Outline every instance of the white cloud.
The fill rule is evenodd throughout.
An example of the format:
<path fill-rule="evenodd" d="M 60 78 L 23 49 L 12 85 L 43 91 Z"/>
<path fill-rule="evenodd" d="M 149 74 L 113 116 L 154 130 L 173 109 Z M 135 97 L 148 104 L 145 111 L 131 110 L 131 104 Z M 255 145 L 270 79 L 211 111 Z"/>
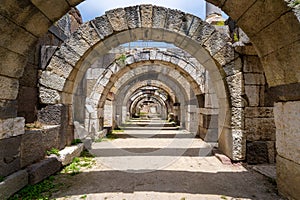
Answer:
<path fill-rule="evenodd" d="M 203 0 L 141 0 L 86 0 L 78 6 L 77 5 L 78 8 L 81 12 L 84 21 L 92 20 L 96 17 L 103 15 L 105 11 L 110 10 L 115 8 L 144 4 L 150 4 L 171 8 L 176 9 L 193 14 L 202 18 L 206 17 L 205 16 L 205 1 Z"/>

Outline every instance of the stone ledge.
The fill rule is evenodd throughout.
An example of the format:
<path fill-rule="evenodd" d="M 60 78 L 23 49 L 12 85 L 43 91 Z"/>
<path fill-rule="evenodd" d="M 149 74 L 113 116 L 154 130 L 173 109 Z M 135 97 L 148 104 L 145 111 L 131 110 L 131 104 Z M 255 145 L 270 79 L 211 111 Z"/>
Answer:
<path fill-rule="evenodd" d="M 0 182 L 0 199 L 7 199 L 12 195 L 24 187 L 28 184 L 28 174 L 26 170 L 21 170 L 7 177 L 6 177 L 4 181 Z"/>
<path fill-rule="evenodd" d="M 41 181 L 60 170 L 62 166 L 61 163 L 56 156 L 51 156 L 37 163 L 32 165 L 27 168 L 29 183 L 29 184 L 33 185 Z"/>
<path fill-rule="evenodd" d="M 71 163 L 74 157 L 79 157 L 84 148 L 84 144 L 82 143 L 81 143 L 74 146 L 70 146 L 65 148 L 59 152 L 60 154 L 59 159 L 61 162 L 63 166 L 67 165 Z"/>

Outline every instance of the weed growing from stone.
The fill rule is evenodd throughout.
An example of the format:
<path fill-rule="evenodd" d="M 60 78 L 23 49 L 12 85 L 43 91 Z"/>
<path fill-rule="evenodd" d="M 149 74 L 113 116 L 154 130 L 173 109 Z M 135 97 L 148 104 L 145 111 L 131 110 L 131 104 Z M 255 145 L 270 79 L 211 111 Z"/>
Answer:
<path fill-rule="evenodd" d="M 96 139 L 94 142 L 98 143 L 99 142 L 113 140 L 119 138 L 114 134 L 118 132 L 119 131 L 115 132 L 115 130 L 111 133 L 106 134 L 106 136 L 102 138 Z M 121 129 L 120 132 L 122 132 Z"/>
<path fill-rule="evenodd" d="M 0 176 L 0 182 L 4 181 L 6 179 L 2 176 Z"/>
<path fill-rule="evenodd" d="M 53 149 L 47 151 L 46 154 L 49 156 L 52 154 L 59 156 L 60 154 L 59 153 L 59 149 L 55 148 L 51 148 Z"/>

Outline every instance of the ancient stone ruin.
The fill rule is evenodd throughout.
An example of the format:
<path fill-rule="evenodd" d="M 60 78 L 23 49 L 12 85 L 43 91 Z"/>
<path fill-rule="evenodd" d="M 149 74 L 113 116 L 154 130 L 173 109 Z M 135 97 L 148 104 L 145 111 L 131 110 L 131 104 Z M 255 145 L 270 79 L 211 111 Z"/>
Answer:
<path fill-rule="evenodd" d="M 276 165 L 277 175 L 276 180 L 279 194 L 290 199 L 300 199 L 299 189 L 300 185 L 300 79 L 300 30 L 299 1 L 272 1 L 208 0 L 207 7 L 207 16 L 205 20 L 181 11 L 153 5 L 140 5 L 111 10 L 93 20 L 83 23 L 79 11 L 74 7 L 83 0 L 31 1 L 21 1 L 11 0 L 0 3 L 1 30 L 0 105 L 0 176 L 5 180 L 0 183 L 0 199 L 6 199 L 28 184 L 35 184 L 55 173 L 68 164 L 85 149 L 90 149 L 93 142 L 104 137 L 114 129 L 125 128 L 135 130 L 137 125 L 162 130 L 183 130 L 193 134 L 197 139 L 212 144 L 214 148 L 206 154 L 211 155 L 216 151 L 224 156 L 231 162 L 243 162 L 251 165 L 266 164 Z M 60 156 L 46 156 L 46 152 L 54 148 L 60 150 Z M 221 17 L 221 9 L 231 17 L 226 20 Z M 81 139 L 83 143 L 72 145 L 73 139 Z"/>

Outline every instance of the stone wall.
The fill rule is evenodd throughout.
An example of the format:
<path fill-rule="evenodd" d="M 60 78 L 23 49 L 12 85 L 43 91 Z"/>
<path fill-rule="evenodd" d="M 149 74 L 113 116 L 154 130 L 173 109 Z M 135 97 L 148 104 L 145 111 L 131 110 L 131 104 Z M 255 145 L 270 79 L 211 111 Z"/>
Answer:
<path fill-rule="evenodd" d="M 291 199 L 300 199 L 300 193 L 299 189 L 300 185 L 300 150 L 299 146 L 300 140 L 300 101 L 294 101 L 292 102 L 283 102 L 275 103 L 274 111 L 276 128 L 276 148 L 278 153 L 277 156 L 277 181 L 279 192 L 285 196 L 289 197 Z"/>

